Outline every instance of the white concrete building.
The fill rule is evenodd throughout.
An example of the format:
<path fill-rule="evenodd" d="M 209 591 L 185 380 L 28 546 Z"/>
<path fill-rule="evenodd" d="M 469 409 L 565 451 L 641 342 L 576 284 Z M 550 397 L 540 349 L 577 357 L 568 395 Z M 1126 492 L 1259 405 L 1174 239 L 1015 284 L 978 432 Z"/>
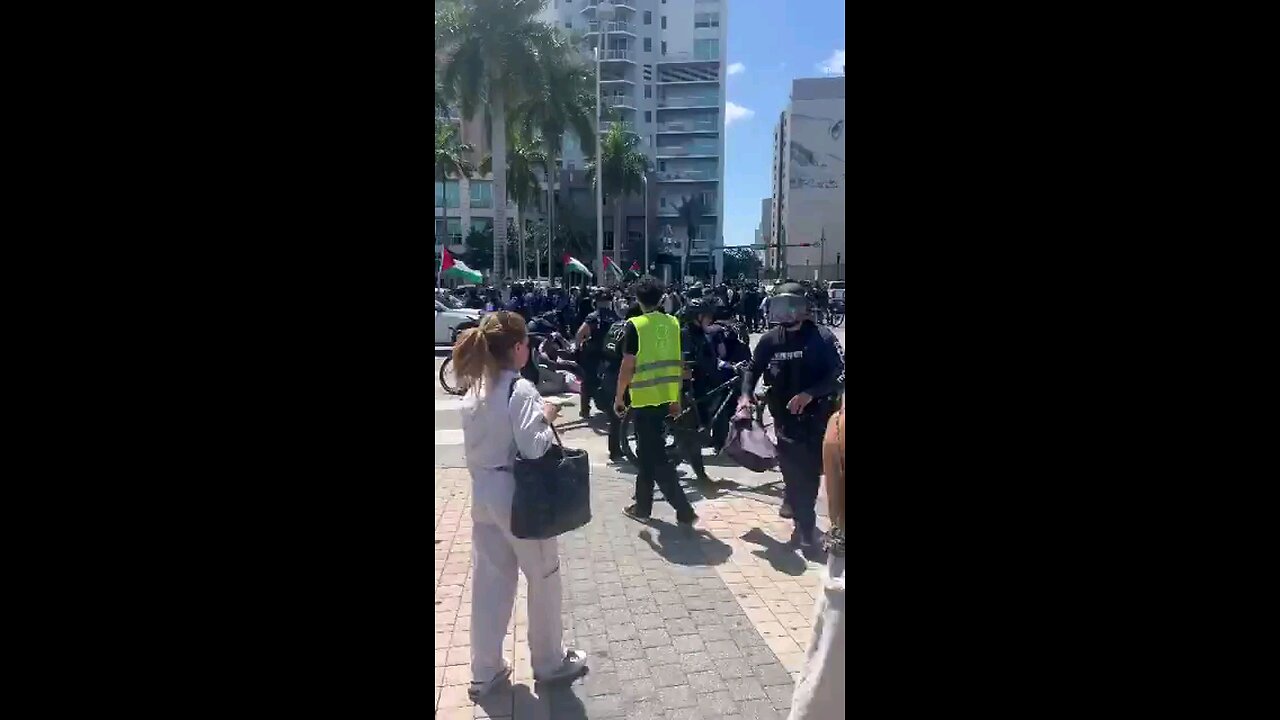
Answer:
<path fill-rule="evenodd" d="M 836 279 L 844 275 L 839 269 L 845 258 L 845 77 L 794 79 L 789 106 L 782 112 L 774 130 L 773 191 L 770 226 L 771 234 L 778 244 L 790 246 L 810 242 L 810 247 L 769 248 L 768 266 L 793 279 Z"/>
<path fill-rule="evenodd" d="M 689 257 L 691 275 L 721 277 L 723 270 L 724 145 L 727 0 L 620 0 L 611 4 L 611 17 L 602 24 L 596 19 L 600 0 L 547 0 L 543 20 L 581 38 L 584 57 L 592 59 L 594 47 L 601 46 L 601 102 L 640 140 L 639 149 L 647 154 L 654 170 L 650 176 L 648 213 L 641 198 L 633 198 L 624 206 L 626 238 L 613 238 L 612 202 L 604 210 L 605 253 L 629 266 L 632 260 L 643 260 L 643 241 L 646 216 L 652 245 L 665 236 L 672 239 L 668 258 L 650 256 L 651 266 L 666 260 L 669 268 L 677 267 L 688 233 L 677 212 L 687 198 L 700 197 L 707 208 L 693 235 Z M 573 135 L 565 136 L 564 171 L 582 169 L 586 155 Z M 657 266 L 655 273 L 673 280 L 675 275 Z M 594 202 L 589 199 L 585 210 L 591 214 Z"/>

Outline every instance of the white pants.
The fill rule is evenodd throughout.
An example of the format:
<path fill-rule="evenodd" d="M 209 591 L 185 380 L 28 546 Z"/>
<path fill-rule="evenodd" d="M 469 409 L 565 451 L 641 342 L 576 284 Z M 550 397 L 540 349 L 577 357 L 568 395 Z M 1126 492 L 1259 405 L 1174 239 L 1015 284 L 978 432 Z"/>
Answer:
<path fill-rule="evenodd" d="M 830 555 L 823 575 L 823 592 L 817 600 L 813 635 L 807 651 L 806 662 L 794 692 L 789 720 L 824 720 L 845 717 L 845 557 Z"/>
<path fill-rule="evenodd" d="M 496 507 L 473 499 L 473 564 L 471 646 L 473 680 L 487 682 L 506 667 L 502 645 L 511 619 L 517 592 L 518 571 L 524 571 L 528 587 L 528 638 L 532 668 L 536 676 L 551 673 L 560 667 L 564 657 L 562 609 L 562 586 L 557 543 L 555 539 L 541 540 L 518 539 L 510 533 L 510 510 Z"/>

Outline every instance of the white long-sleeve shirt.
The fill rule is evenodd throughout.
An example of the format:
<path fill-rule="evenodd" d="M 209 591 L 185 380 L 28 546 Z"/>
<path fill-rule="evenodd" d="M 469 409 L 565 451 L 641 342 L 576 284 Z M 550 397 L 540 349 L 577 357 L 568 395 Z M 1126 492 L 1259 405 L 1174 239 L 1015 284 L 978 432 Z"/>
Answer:
<path fill-rule="evenodd" d="M 520 455 L 527 458 L 542 457 L 555 439 L 542 411 L 544 402 L 534 385 L 524 378 L 518 380 L 508 403 L 508 392 L 512 379 L 520 377 L 516 370 L 504 370 L 495 379 L 486 378 L 482 393 L 472 390 L 465 396 L 461 411 L 465 452 L 469 469 L 473 479 L 473 504 L 482 502 L 502 512 L 509 512 L 514 486 L 512 471 L 518 448 Z"/>

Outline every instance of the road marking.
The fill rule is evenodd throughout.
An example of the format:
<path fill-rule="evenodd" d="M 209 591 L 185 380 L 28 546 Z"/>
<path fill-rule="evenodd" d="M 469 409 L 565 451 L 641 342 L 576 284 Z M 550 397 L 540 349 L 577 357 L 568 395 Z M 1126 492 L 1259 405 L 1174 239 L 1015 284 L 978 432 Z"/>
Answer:
<path fill-rule="evenodd" d="M 463 433 L 462 429 L 448 429 L 435 431 L 435 445 L 444 445 L 455 446 L 464 444 Z"/>
<path fill-rule="evenodd" d="M 437 397 L 435 400 L 435 411 L 438 412 L 459 410 L 464 406 L 465 398 L 457 396 L 443 397 L 445 398 Z"/>

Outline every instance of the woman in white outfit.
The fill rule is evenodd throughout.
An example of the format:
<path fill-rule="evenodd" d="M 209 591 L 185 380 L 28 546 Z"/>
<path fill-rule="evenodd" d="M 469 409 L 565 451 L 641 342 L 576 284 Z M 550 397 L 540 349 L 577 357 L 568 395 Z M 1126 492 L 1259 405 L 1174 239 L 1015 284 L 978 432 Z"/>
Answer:
<path fill-rule="evenodd" d="M 845 707 L 845 508 L 844 403 L 841 410 L 830 419 L 823 441 L 824 470 L 832 528 L 823 541 L 828 553 L 828 561 L 822 577 L 822 592 L 817 601 L 815 624 L 804 667 L 794 692 L 789 720 L 825 720 L 844 717 Z"/>
<path fill-rule="evenodd" d="M 528 585 L 528 639 L 535 681 L 547 683 L 571 680 L 585 671 L 585 653 L 563 647 L 562 586 L 557 541 L 516 539 L 510 532 L 514 478 L 512 470 L 518 449 L 523 458 L 542 457 L 553 441 L 552 423 L 559 408 L 543 401 L 533 384 L 518 375 L 530 353 L 525 323 L 519 314 L 501 311 L 485 315 L 477 327 L 460 333 L 453 351 L 453 368 L 466 394 L 462 411 L 465 451 L 472 480 L 473 545 L 471 647 L 473 680 L 469 693 L 476 699 L 506 681 L 511 671 L 502 648 L 517 593 L 518 571 L 523 571 Z"/>

